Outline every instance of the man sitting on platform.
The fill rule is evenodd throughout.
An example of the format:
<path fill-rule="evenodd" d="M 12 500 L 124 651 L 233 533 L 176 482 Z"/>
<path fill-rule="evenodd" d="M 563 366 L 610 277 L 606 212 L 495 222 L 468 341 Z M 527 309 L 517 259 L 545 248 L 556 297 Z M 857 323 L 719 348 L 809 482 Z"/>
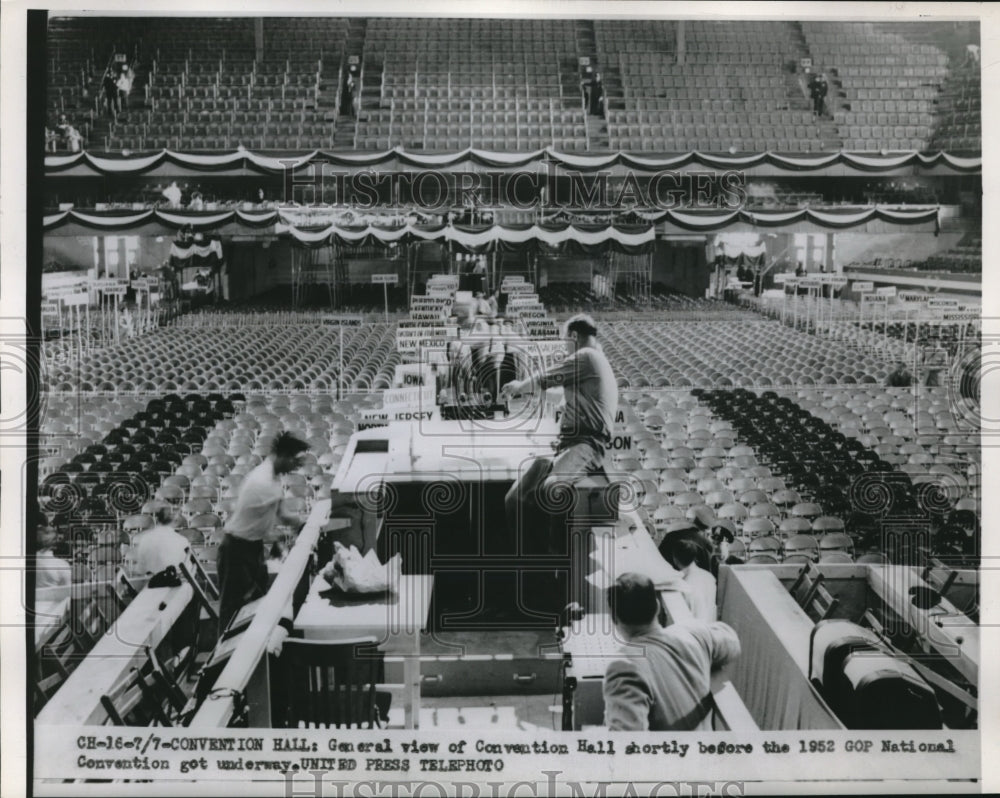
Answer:
<path fill-rule="evenodd" d="M 664 628 L 658 620 L 660 604 L 655 587 L 648 577 L 633 572 L 620 575 L 608 593 L 609 607 L 617 629 L 634 651 L 609 664 L 604 681 L 605 725 L 611 730 L 646 731 L 675 731 L 712 730 L 713 699 L 710 688 L 712 670 L 739 656 L 741 648 L 736 632 L 725 623 L 680 623 Z"/>
<path fill-rule="evenodd" d="M 587 474 L 599 470 L 603 465 L 606 445 L 610 440 L 617 408 L 618 390 L 614 373 L 597 340 L 597 329 L 594 321 L 588 314 L 578 314 L 567 320 L 565 333 L 568 344 L 568 357 L 545 373 L 506 383 L 501 390 L 501 398 L 532 392 L 537 384 L 542 390 L 561 386 L 565 390 L 555 458 L 537 457 L 510 489 L 505 498 L 507 529 L 512 534 L 519 529 L 536 529 L 535 522 L 546 504 L 562 504 L 553 492 L 572 484 Z M 536 526 L 548 530 L 548 522 Z"/>

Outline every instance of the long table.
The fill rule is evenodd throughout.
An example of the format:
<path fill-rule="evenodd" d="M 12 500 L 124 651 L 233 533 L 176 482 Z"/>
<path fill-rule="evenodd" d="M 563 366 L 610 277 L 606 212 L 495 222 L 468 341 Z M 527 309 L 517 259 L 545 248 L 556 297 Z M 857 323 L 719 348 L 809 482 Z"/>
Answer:
<path fill-rule="evenodd" d="M 145 647 L 155 647 L 169 631 L 193 598 L 193 590 L 189 584 L 184 583 L 176 587 L 145 588 L 132 601 L 109 632 L 103 636 L 45 706 L 37 718 L 37 724 L 68 725 L 100 724 L 106 720 L 106 714 L 100 703 L 100 697 L 108 693 L 130 674 L 131 669 L 145 659 Z"/>
<path fill-rule="evenodd" d="M 403 575 L 393 591 L 369 596 L 338 596 L 329 594 L 331 586 L 321 574 L 313 580 L 308 594 L 294 621 L 295 627 L 305 638 L 335 642 L 372 636 L 386 654 L 403 659 L 404 683 L 404 726 L 409 729 L 418 727 L 420 703 L 420 632 L 426 628 L 434 578 L 423 575 Z"/>

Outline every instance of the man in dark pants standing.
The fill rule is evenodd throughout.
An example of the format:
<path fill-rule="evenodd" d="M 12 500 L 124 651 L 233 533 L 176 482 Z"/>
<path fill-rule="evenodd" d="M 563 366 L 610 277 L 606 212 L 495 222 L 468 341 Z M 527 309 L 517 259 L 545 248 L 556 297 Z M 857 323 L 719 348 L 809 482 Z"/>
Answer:
<path fill-rule="evenodd" d="M 244 604 L 266 595 L 268 587 L 268 577 L 265 559 L 265 541 L 279 519 L 284 524 L 297 528 L 303 519 L 283 514 L 281 507 L 283 493 L 280 476 L 293 471 L 301 465 L 301 455 L 309 448 L 308 444 L 284 431 L 274 441 L 271 452 L 265 460 L 248 474 L 241 486 L 234 510 L 225 526 L 225 534 L 219 549 L 217 564 L 220 587 L 220 633 L 225 630 L 231 619 Z"/>

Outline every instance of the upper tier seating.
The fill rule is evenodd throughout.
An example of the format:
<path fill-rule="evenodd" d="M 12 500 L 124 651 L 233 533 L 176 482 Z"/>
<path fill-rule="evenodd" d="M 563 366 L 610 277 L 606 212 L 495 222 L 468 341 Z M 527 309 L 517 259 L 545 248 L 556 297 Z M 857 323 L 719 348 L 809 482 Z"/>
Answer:
<path fill-rule="evenodd" d="M 834 97 L 827 97 L 845 150 L 925 150 L 930 143 L 940 86 L 947 76 L 949 59 L 946 53 L 933 44 L 912 42 L 897 33 L 885 31 L 870 23 L 851 22 L 835 23 L 809 23 L 802 26 L 809 49 L 819 68 L 834 74 L 844 98 L 841 103 Z"/>
<path fill-rule="evenodd" d="M 559 67 L 565 58 L 576 59 L 573 22 L 569 20 L 373 19 L 368 22 L 362 70 L 362 103 L 355 141 L 359 149 L 379 149 L 400 145 L 413 149 L 459 149 L 470 146 L 491 149 L 531 150 L 554 145 L 564 149 L 587 149 L 588 140 L 578 83 L 564 81 Z"/>
<path fill-rule="evenodd" d="M 813 152 L 831 150 L 980 149 L 979 76 L 935 39 L 921 40 L 869 23 L 785 22 L 686 20 L 683 53 L 677 53 L 678 23 L 664 20 L 598 20 L 265 18 L 263 60 L 256 62 L 252 18 L 150 18 L 142 20 L 62 17 L 50 22 L 48 111 L 53 122 L 63 112 L 83 133 L 87 149 L 301 149 L 324 148 L 456 150 L 467 147 L 527 151 L 549 146 L 564 150 L 737 151 Z M 100 112 L 101 76 L 113 49 L 126 50 L 139 61 L 128 111 L 112 122 Z M 831 76 L 828 100 L 834 123 L 813 117 L 797 62 L 808 56 Z M 581 57 L 603 78 L 605 104 L 603 118 L 584 107 Z M 340 101 L 346 70 L 356 58 L 356 120 L 345 113 Z"/>
<path fill-rule="evenodd" d="M 680 65 L 676 47 L 676 22 L 602 21 L 594 22 L 602 80 L 608 85 L 608 131 L 611 148 L 662 150 L 734 150 L 822 151 L 820 132 L 794 79 L 785 70 L 786 63 L 798 56 L 790 22 L 732 22 L 686 21 L 684 63 Z M 614 94 L 614 86 L 620 85 L 620 94 Z"/>

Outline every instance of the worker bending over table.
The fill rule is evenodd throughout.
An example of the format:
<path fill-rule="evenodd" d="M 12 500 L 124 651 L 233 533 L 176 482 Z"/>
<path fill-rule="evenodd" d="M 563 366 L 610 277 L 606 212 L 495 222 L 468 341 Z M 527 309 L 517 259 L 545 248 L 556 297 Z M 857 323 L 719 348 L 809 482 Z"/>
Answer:
<path fill-rule="evenodd" d="M 217 564 L 220 587 L 219 630 L 224 631 L 235 613 L 246 603 L 266 595 L 268 588 L 268 574 L 265 557 L 265 544 L 278 522 L 297 529 L 303 519 L 283 513 L 281 506 L 283 495 L 281 476 L 301 467 L 301 457 L 309 448 L 308 444 L 287 432 L 282 432 L 274 440 L 271 451 L 264 461 L 250 472 L 241 485 L 233 512 L 225 524 L 225 534 L 219 548 Z"/>

